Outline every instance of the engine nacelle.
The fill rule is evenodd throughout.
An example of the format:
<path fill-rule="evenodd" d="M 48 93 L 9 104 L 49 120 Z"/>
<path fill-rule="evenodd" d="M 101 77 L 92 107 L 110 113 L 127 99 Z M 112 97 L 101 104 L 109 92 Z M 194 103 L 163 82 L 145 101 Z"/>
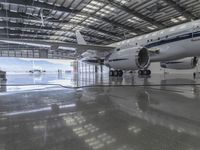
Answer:
<path fill-rule="evenodd" d="M 198 58 L 196 57 L 194 57 L 190 58 L 192 57 L 173 61 L 165 62 L 161 62 L 160 65 L 162 68 L 174 69 L 181 70 L 187 69 L 191 69 L 195 68 L 198 62 Z"/>
<path fill-rule="evenodd" d="M 105 60 L 94 57 L 86 57 L 82 59 L 81 60 L 81 61 L 91 65 L 95 65 L 95 66 L 99 65 L 103 65 L 104 61 Z"/>
<path fill-rule="evenodd" d="M 150 63 L 150 59 L 148 51 L 146 48 L 142 48 L 136 47 L 135 48 L 131 48 L 119 50 L 109 55 L 105 58 L 104 64 L 109 67 L 118 70 L 134 70 L 143 69 L 148 67 Z"/>

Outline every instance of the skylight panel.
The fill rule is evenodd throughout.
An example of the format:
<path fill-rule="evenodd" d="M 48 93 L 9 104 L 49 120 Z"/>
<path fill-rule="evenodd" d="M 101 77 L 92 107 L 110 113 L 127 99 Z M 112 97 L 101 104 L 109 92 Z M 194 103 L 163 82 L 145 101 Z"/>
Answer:
<path fill-rule="evenodd" d="M 138 34 L 136 33 L 132 32 L 129 34 L 136 36 Z"/>
<path fill-rule="evenodd" d="M 105 16 L 105 13 L 99 12 L 95 13 L 100 16 Z"/>
<path fill-rule="evenodd" d="M 114 0 L 116 1 L 122 4 L 123 4 L 123 5 L 128 3 L 128 0 Z"/>
<path fill-rule="evenodd" d="M 176 18 L 172 18 L 171 21 L 171 22 L 175 23 L 179 23 L 178 22 L 187 20 L 184 16 L 180 16 Z"/>
<path fill-rule="evenodd" d="M 105 9 L 112 11 L 116 10 L 115 9 L 115 8 L 107 5 L 106 7 L 105 5 Z"/>
<path fill-rule="evenodd" d="M 74 27 L 71 25 L 65 25 L 61 28 L 64 29 L 68 30 L 72 28 Z"/>
<path fill-rule="evenodd" d="M 172 17 L 171 22 L 176 23 L 180 22 L 180 21 L 174 18 L 173 19 Z"/>
<path fill-rule="evenodd" d="M 135 16 L 131 19 L 138 21 L 142 21 L 143 20 Z"/>
<path fill-rule="evenodd" d="M 88 16 L 77 14 L 76 15 L 76 16 L 82 18 L 86 18 Z"/>
<path fill-rule="evenodd" d="M 95 1 L 91 1 L 90 4 L 91 4 L 101 7 L 104 5 L 103 3 Z"/>
<path fill-rule="evenodd" d="M 86 8 L 83 8 L 82 11 L 91 13 L 95 12 L 95 10 Z"/>
<path fill-rule="evenodd" d="M 155 26 L 148 26 L 147 28 L 151 30 L 154 30 L 158 28 L 158 27 L 154 25 Z"/>
<path fill-rule="evenodd" d="M 91 17 L 90 16 L 89 20 L 98 21 L 100 21 L 98 19 Z"/>
<path fill-rule="evenodd" d="M 126 20 L 129 22 L 136 23 L 136 21 L 131 19 Z"/>
<path fill-rule="evenodd" d="M 99 7 L 92 5 L 89 4 L 85 7 L 87 8 L 95 10 L 98 10 L 99 8 Z"/>
<path fill-rule="evenodd" d="M 110 13 L 110 11 L 103 8 L 104 9 L 99 10 L 102 12 L 108 14 Z"/>
<path fill-rule="evenodd" d="M 75 23 L 81 22 L 81 20 L 75 19 L 73 18 L 69 21 L 72 22 L 77 22 Z"/>
<path fill-rule="evenodd" d="M 183 21 L 187 20 L 184 16 L 180 16 L 176 19 L 180 19 L 179 20 Z"/>
<path fill-rule="evenodd" d="M 126 21 L 128 21 L 133 23 L 137 23 L 142 21 L 143 20 L 139 18 L 134 16 L 134 17 L 131 18 Z"/>

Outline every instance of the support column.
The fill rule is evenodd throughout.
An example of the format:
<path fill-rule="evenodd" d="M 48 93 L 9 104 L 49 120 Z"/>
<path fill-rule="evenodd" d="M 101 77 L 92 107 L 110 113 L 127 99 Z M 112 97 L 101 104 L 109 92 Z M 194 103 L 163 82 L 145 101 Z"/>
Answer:
<path fill-rule="evenodd" d="M 94 70 L 95 68 L 95 73 L 98 73 L 98 67 L 96 65 L 95 67 Z"/>
<path fill-rule="evenodd" d="M 101 65 L 100 68 L 101 73 L 103 73 L 103 65 Z"/>

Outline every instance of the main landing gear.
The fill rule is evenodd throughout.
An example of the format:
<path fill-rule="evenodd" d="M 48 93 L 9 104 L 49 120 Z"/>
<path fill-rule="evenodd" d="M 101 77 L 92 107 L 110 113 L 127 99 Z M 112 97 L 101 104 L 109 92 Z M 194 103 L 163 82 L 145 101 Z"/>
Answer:
<path fill-rule="evenodd" d="M 123 75 L 123 71 L 121 70 L 110 70 L 109 75 L 109 76 L 122 77 Z"/>
<path fill-rule="evenodd" d="M 151 75 L 151 70 L 139 70 L 138 73 L 138 75 Z"/>

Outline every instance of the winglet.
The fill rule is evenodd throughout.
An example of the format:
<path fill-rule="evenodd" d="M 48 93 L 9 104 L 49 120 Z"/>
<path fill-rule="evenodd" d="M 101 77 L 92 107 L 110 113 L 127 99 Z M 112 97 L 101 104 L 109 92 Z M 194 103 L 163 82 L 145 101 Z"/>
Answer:
<path fill-rule="evenodd" d="M 80 32 L 80 31 L 77 30 L 76 33 L 77 42 L 78 44 L 87 45 L 87 44 Z"/>

